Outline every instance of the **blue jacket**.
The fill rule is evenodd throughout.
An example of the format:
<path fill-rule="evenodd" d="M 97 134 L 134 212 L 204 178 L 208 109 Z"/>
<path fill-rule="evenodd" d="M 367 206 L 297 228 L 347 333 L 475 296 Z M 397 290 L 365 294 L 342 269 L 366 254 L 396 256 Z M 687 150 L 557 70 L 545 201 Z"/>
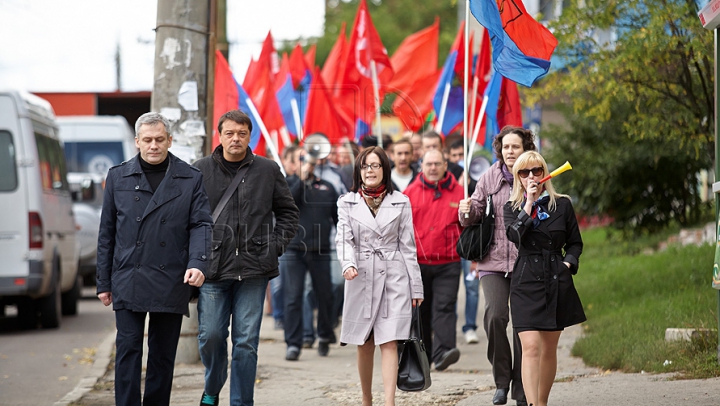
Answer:
<path fill-rule="evenodd" d="M 97 276 L 97 293 L 112 292 L 113 310 L 124 309 L 141 312 L 161 312 L 187 314 L 192 288 L 183 281 L 187 268 L 197 268 L 205 273 L 210 264 L 210 249 L 212 234 L 210 210 L 200 171 L 169 153 L 169 166 L 164 179 L 153 193 L 140 165 L 138 156 L 110 169 L 107 177 L 103 203 L 98 241 Z"/>

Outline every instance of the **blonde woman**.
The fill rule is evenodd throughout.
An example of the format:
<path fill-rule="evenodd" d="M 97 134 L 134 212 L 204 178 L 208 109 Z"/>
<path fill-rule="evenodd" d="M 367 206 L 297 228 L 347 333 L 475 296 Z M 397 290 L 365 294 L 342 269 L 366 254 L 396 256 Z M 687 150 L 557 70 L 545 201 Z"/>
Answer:
<path fill-rule="evenodd" d="M 504 218 L 508 239 L 518 247 L 518 259 L 515 263 L 510 293 L 512 323 L 520 338 L 522 349 L 522 380 L 527 402 L 535 406 L 546 406 L 557 369 L 557 347 L 561 332 L 566 327 L 583 322 L 586 318 L 577 292 L 574 286 L 572 275 L 576 274 L 583 244 L 575 214 L 569 197 L 556 193 L 550 180 L 540 184 L 539 182 L 548 172 L 547 164 L 541 155 L 534 151 L 527 151 L 518 158 L 513 166 L 514 188 L 504 208 Z"/>

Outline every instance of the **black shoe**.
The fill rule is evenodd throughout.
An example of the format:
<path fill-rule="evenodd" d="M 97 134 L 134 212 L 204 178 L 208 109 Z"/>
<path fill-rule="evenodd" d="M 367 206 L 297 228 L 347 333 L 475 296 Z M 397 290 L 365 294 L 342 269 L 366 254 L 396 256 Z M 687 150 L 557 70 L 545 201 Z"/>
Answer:
<path fill-rule="evenodd" d="M 294 346 L 289 346 L 287 349 L 285 359 L 289 361 L 297 361 L 299 357 L 300 353 L 300 349 L 298 347 Z"/>
<path fill-rule="evenodd" d="M 219 395 L 212 396 L 207 394 L 204 391 L 201 399 L 200 406 L 218 406 L 219 404 Z"/>
<path fill-rule="evenodd" d="M 438 371 L 442 371 L 448 368 L 452 364 L 456 363 L 459 360 L 460 352 L 457 348 L 452 348 L 454 349 L 449 350 L 443 354 L 439 361 L 435 363 L 435 369 Z"/>
<path fill-rule="evenodd" d="M 308 349 L 313 347 L 314 341 L 315 340 L 308 339 L 304 339 L 303 341 L 302 348 L 304 348 Z"/>
<path fill-rule="evenodd" d="M 524 400 L 519 400 L 516 402 L 516 406 L 528 406 L 528 405 L 527 401 L 523 399 Z"/>
<path fill-rule="evenodd" d="M 495 393 L 493 397 L 492 403 L 495 405 L 505 405 L 507 402 L 507 398 L 509 390 L 509 388 L 498 388 Z"/>
<path fill-rule="evenodd" d="M 324 357 L 328 355 L 329 351 L 329 343 L 327 342 L 319 342 L 318 345 L 318 353 L 319 355 Z"/>

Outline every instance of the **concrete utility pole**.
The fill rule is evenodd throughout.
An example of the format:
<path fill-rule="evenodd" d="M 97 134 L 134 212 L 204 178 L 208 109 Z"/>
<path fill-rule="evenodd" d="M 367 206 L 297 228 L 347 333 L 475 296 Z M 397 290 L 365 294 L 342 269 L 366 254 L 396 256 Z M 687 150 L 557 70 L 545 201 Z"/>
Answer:
<path fill-rule="evenodd" d="M 171 122 L 171 133 L 173 137 L 172 152 L 189 163 L 203 156 L 203 146 L 206 134 L 212 134 L 206 130 L 207 98 L 208 49 L 210 32 L 210 0 L 158 0 L 154 78 L 154 84 L 151 101 L 151 109 L 165 115 Z"/>
<path fill-rule="evenodd" d="M 208 114 L 207 107 L 207 89 L 213 85 L 208 83 L 208 58 L 211 39 L 211 28 L 210 10 L 214 0 L 158 0 L 154 76 L 154 83 L 151 101 L 151 110 L 165 115 L 171 122 L 170 132 L 173 138 L 172 153 L 190 163 L 203 156 L 203 148 L 207 134 L 213 134 L 206 127 Z M 196 363 L 200 361 L 197 338 L 198 330 L 197 306 L 190 304 L 190 318 L 183 318 L 181 334 L 175 363 Z"/>

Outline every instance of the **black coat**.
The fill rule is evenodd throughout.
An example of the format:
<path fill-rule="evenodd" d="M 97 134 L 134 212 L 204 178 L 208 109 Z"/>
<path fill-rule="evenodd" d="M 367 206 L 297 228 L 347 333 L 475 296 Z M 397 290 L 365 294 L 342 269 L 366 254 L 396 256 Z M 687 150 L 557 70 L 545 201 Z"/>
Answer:
<path fill-rule="evenodd" d="M 124 309 L 141 312 L 161 312 L 187 314 L 192 287 L 183 282 L 187 268 L 197 268 L 205 273 L 210 263 L 211 221 L 208 199 L 203 186 L 201 172 L 169 153 L 169 167 L 163 180 L 153 193 L 140 165 L 138 156 L 109 170 L 106 182 L 98 241 L 97 276 L 97 293 L 112 292 L 113 310 Z"/>
<path fill-rule="evenodd" d="M 328 254 L 330 249 L 330 231 L 338 223 L 337 202 L 339 197 L 332 184 L 318 178 L 305 182 L 294 175 L 288 178 L 288 182 L 292 196 L 300 212 L 300 225 L 297 233 L 287 247 L 295 250 L 320 252 Z"/>
<path fill-rule="evenodd" d="M 556 210 L 550 211 L 545 200 L 541 205 L 550 218 L 540 221 L 537 228 L 533 228 L 533 219 L 523 210 L 513 210 L 511 201 L 504 205 L 504 222 L 506 226 L 508 240 L 516 244 L 519 252 L 513 271 L 510 300 L 513 325 L 518 331 L 535 330 L 560 330 L 586 320 L 581 302 L 573 283 L 572 276 L 577 273 L 583 243 L 574 211 L 569 198 L 561 197 L 556 200 Z M 571 264 L 569 269 L 563 262 Z"/>
<path fill-rule="evenodd" d="M 287 183 L 278 166 L 274 161 L 255 155 L 248 147 L 245 159 L 241 162 L 241 167 L 249 166 L 244 178 L 217 219 L 213 228 L 212 257 L 212 266 L 208 274 L 211 280 L 257 278 L 278 276 L 278 257 L 284 252 L 285 248 L 296 232 L 298 225 L 298 210 L 290 193 Z M 202 173 L 210 203 L 210 207 L 213 212 L 235 176 L 222 163 L 223 146 L 219 145 L 212 154 L 193 163 Z"/>

